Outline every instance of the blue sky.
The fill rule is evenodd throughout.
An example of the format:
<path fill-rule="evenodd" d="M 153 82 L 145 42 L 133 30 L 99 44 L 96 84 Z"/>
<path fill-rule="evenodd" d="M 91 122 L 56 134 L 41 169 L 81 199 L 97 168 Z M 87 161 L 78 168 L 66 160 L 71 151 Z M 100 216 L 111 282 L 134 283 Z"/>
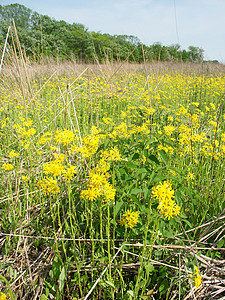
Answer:
<path fill-rule="evenodd" d="M 179 43 L 183 49 L 187 49 L 191 45 L 203 48 L 205 51 L 205 59 L 217 59 L 225 64 L 225 0 L 110 0 L 112 1 L 104 0 L 19 0 L 15 1 L 5 0 L 0 0 L 1 5 L 16 3 L 22 4 L 41 14 L 45 14 L 58 20 L 64 20 L 70 23 L 79 23 L 83 24 L 91 31 L 99 31 L 102 33 L 135 35 L 146 45 L 150 45 L 156 42 L 160 42 L 165 45 L 169 45 Z"/>

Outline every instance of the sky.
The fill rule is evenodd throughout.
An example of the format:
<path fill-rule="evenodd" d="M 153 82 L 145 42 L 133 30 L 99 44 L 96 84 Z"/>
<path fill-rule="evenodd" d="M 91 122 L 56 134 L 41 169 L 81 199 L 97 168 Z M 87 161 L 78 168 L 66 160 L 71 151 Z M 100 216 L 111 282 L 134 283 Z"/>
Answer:
<path fill-rule="evenodd" d="M 217 60 L 225 64 L 225 0 L 18 0 L 14 1 L 6 0 L 0 0 L 0 5 L 6 5 L 14 3 L 19 3 L 41 14 L 47 15 L 58 20 L 64 20 L 69 23 L 80 23 L 86 26 L 89 30 L 103 33 L 116 34 L 124 34 L 137 36 L 143 43 L 149 46 L 156 42 L 160 42 L 164 45 L 180 44 L 181 48 L 187 50 L 189 46 L 195 46 L 204 49 L 204 58 L 207 60 Z"/>

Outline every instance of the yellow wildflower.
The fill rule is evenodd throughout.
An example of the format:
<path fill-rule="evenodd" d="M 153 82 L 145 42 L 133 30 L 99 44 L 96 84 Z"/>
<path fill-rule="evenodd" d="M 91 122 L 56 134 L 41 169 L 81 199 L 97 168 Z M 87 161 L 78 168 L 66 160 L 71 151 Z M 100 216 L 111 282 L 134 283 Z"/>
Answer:
<path fill-rule="evenodd" d="M 123 220 L 119 220 L 119 223 L 123 226 L 127 225 L 131 228 L 133 228 L 134 225 L 138 223 L 139 213 L 131 210 L 128 210 L 123 214 L 122 219 Z"/>
<path fill-rule="evenodd" d="M 196 177 L 195 176 L 193 173 L 189 172 L 187 177 L 186 178 L 187 181 L 192 180 Z"/>
<path fill-rule="evenodd" d="M 51 178 L 46 178 L 44 179 L 39 181 L 37 185 L 38 185 L 38 187 L 42 188 L 44 192 L 48 194 L 52 193 L 53 194 L 57 194 L 60 190 L 59 186 L 57 185 L 57 181 L 55 179 Z"/>
<path fill-rule="evenodd" d="M 22 176 L 22 181 L 25 181 L 23 182 L 28 181 L 29 181 L 30 178 L 27 176 Z"/>
<path fill-rule="evenodd" d="M 199 286 L 200 286 L 202 282 L 202 278 L 200 274 L 200 272 L 197 266 L 195 266 L 195 271 L 193 275 L 195 276 L 195 290 L 197 290 Z"/>
<path fill-rule="evenodd" d="M 66 146 L 70 143 L 74 141 L 74 133 L 70 130 L 64 130 L 62 131 L 56 130 L 55 134 L 54 139 L 57 143 L 60 143 Z"/>
<path fill-rule="evenodd" d="M 164 126 L 164 130 L 166 135 L 170 136 L 175 130 L 175 127 L 171 125 L 167 125 L 169 126 Z"/>
<path fill-rule="evenodd" d="M 9 171 L 13 169 L 14 167 L 12 164 L 8 163 L 4 163 L 2 167 L 3 169 Z"/>
<path fill-rule="evenodd" d="M 76 172 L 76 167 L 72 165 L 70 165 L 67 169 L 63 171 L 63 176 L 66 182 L 67 181 L 71 181 L 73 177 Z"/>
<path fill-rule="evenodd" d="M 11 158 L 20 156 L 19 155 L 19 153 L 18 153 L 13 150 L 9 153 L 9 157 Z"/>
<path fill-rule="evenodd" d="M 1 292 L 0 293 L 0 300 L 8 300 L 12 299 L 10 298 L 10 294 L 7 294 L 7 295 Z"/>
<path fill-rule="evenodd" d="M 121 157 L 118 149 L 117 148 L 113 148 L 113 149 L 102 151 L 101 154 L 102 159 L 104 159 L 106 161 L 117 161 L 121 160 Z"/>
<path fill-rule="evenodd" d="M 158 208 L 161 214 L 165 215 L 165 217 L 169 219 L 174 216 L 176 216 L 180 214 L 180 207 L 174 203 L 176 202 L 172 199 L 175 198 L 171 183 L 168 181 L 164 181 L 164 182 L 159 184 L 157 187 L 153 187 L 152 190 L 153 195 L 159 202 Z"/>

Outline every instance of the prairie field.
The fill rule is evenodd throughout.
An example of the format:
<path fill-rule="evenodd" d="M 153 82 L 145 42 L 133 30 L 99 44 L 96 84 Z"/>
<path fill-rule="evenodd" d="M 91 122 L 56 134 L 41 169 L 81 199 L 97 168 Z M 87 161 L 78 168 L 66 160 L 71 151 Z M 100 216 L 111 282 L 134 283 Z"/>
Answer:
<path fill-rule="evenodd" d="M 225 66 L 211 63 L 195 64 L 173 63 L 131 64 L 124 63 L 112 64 L 81 65 L 70 62 L 49 62 L 41 65 L 30 63 L 22 57 L 14 57 L 3 66 L 0 78 L 0 299 L 211 299 L 220 299 L 225 296 L 224 266 L 225 172 Z"/>

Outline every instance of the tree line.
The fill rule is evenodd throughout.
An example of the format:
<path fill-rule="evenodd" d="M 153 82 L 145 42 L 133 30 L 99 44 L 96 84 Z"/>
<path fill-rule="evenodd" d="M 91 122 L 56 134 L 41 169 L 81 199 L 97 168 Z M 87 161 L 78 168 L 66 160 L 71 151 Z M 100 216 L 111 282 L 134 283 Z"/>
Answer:
<path fill-rule="evenodd" d="M 165 46 L 158 42 L 148 46 L 141 43 L 138 37 L 131 35 L 112 35 L 98 32 L 90 31 L 83 24 L 77 23 L 70 24 L 62 20 L 58 21 L 46 15 L 42 15 L 20 4 L 11 4 L 4 6 L 0 5 L 0 47 L 2 50 L 9 25 L 12 29 L 12 34 L 9 35 L 9 45 L 12 44 L 13 36 L 15 36 L 15 29 L 12 25 L 12 18 L 14 21 L 17 33 L 20 42 L 27 55 L 37 60 L 44 57 L 49 56 L 59 59 L 72 59 L 78 62 L 95 62 L 97 61 L 101 63 L 107 60 L 114 61 L 122 61 L 135 62 L 139 63 L 143 62 L 143 57 L 148 61 L 173 61 L 196 62 L 202 62 L 204 50 L 198 47 L 189 46 L 188 50 L 181 49 L 179 44 Z"/>

